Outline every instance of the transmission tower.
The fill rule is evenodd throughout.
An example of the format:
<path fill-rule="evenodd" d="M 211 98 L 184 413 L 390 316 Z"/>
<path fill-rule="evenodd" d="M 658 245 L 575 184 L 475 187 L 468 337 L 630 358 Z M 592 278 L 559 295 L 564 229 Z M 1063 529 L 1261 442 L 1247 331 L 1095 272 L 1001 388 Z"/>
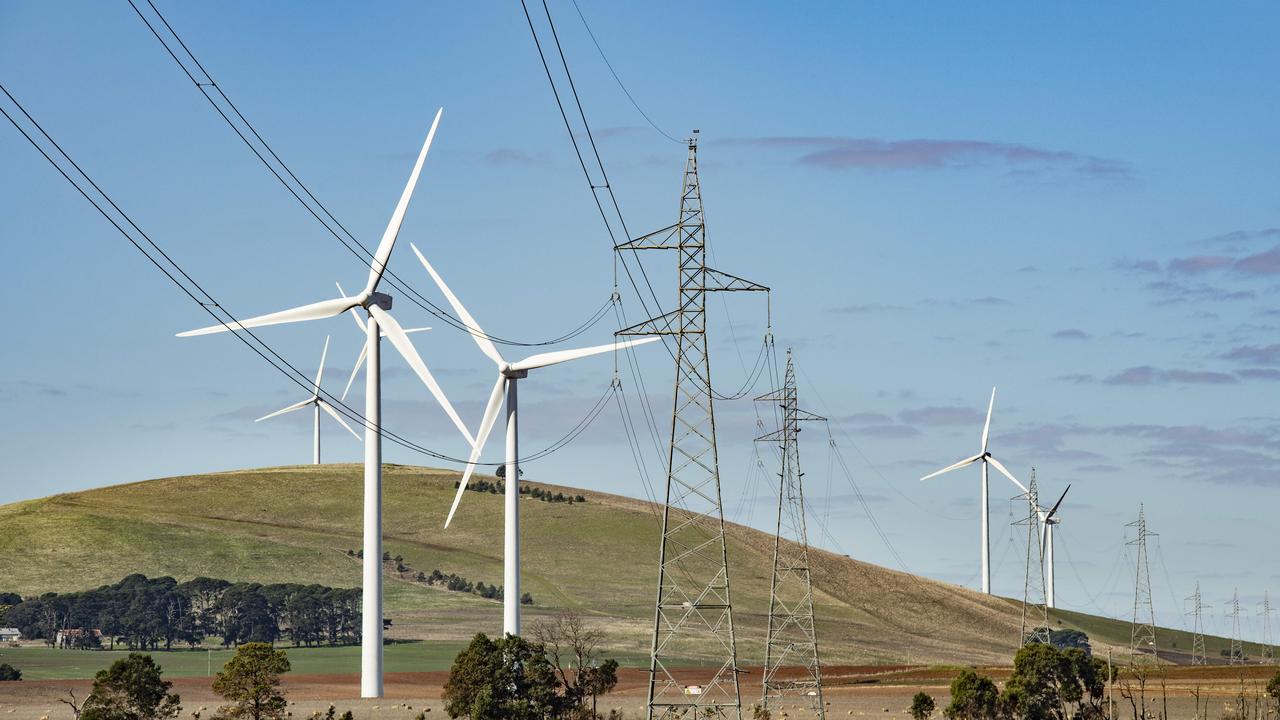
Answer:
<path fill-rule="evenodd" d="M 1244 664 L 1244 659 L 1243 644 L 1241 638 L 1239 616 L 1240 607 L 1239 609 L 1238 589 L 1233 589 L 1232 612 L 1231 610 L 1232 624 L 1232 630 L 1230 650 L 1229 664 L 1233 665 L 1240 664 Z"/>
<path fill-rule="evenodd" d="M 661 335 L 675 337 L 675 387 L 660 546 L 658 584 L 651 649 L 648 718 L 726 716 L 741 717 L 740 693 L 717 451 L 705 316 L 706 293 L 722 291 L 769 291 L 765 287 L 705 266 L 705 230 L 694 133 L 690 139 L 678 220 L 674 225 L 615 246 L 617 251 L 677 250 L 679 291 L 677 309 L 620 331 L 618 335 Z M 672 666 L 673 660 L 693 654 L 715 658 L 709 674 L 705 668 L 690 675 Z"/>
<path fill-rule="evenodd" d="M 1263 645 L 1262 654 L 1263 658 L 1274 663 L 1275 657 L 1275 648 L 1273 644 L 1271 622 L 1270 618 L 1273 610 L 1269 600 L 1269 591 L 1264 591 L 1264 599 L 1261 604 L 1262 606 L 1259 613 L 1263 618 Z"/>
<path fill-rule="evenodd" d="M 812 710 L 825 719 L 821 669 L 816 638 L 802 476 L 800 469 L 798 439 L 801 421 L 824 421 L 822 417 L 799 409 L 792 353 L 788 349 L 783 388 L 758 397 L 757 401 L 777 402 L 782 410 L 782 428 L 758 438 L 758 442 L 779 443 L 781 464 L 776 531 L 774 541 L 774 557 L 762 684 L 762 707 L 767 711 L 789 692 L 800 692 L 808 698 Z M 798 680 L 784 680 L 777 674 L 784 666 L 801 666 L 805 672 Z"/>
<path fill-rule="evenodd" d="M 1044 554 L 1042 545 L 1037 482 L 1034 468 L 1031 469 L 1027 493 L 1017 497 L 1028 502 L 1028 516 L 1014 524 L 1027 526 L 1027 546 L 1020 640 L 1020 645 L 1038 643 L 1051 644 L 1050 627 L 1044 580 Z M 1036 623 L 1028 630 L 1028 622 Z"/>
<path fill-rule="evenodd" d="M 1139 518 L 1125 527 L 1136 527 L 1137 536 L 1127 544 L 1136 546 L 1137 552 L 1135 560 L 1136 570 L 1134 610 L 1131 631 L 1130 660 L 1134 663 L 1141 661 L 1157 662 L 1156 632 L 1148 562 L 1147 542 L 1149 536 L 1155 535 L 1148 530 L 1143 507 L 1140 503 Z"/>
<path fill-rule="evenodd" d="M 1194 594 L 1188 599 L 1192 606 L 1188 613 L 1194 615 L 1193 628 L 1192 665 L 1197 666 L 1207 665 L 1204 637 L 1204 629 L 1202 615 L 1203 610 L 1207 607 L 1202 601 L 1199 581 L 1197 581 Z"/>

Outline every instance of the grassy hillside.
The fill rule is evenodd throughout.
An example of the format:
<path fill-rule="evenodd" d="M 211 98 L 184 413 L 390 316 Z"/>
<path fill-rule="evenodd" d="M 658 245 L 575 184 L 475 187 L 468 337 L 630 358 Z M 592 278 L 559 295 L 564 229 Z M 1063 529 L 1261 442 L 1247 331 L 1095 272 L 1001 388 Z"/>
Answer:
<path fill-rule="evenodd" d="M 362 468 L 353 464 L 272 468 L 160 479 L 0 506 L 0 589 L 28 594 L 83 589 L 115 581 L 132 572 L 188 579 L 199 575 L 258 582 L 315 582 L 351 588 L 360 584 L 360 563 L 345 553 L 360 546 Z M 1018 604 L 816 550 L 812 562 L 821 647 L 826 660 L 854 663 L 1006 663 L 1016 647 L 1020 616 Z M 655 508 L 641 501 L 585 491 L 588 502 L 570 505 L 522 499 L 523 589 L 536 598 L 527 617 L 571 607 L 591 617 L 608 631 L 615 651 L 645 653 L 651 630 L 659 525 Z M 502 498 L 469 492 L 451 529 L 441 529 L 458 478 L 456 472 L 390 465 L 385 470 L 385 548 L 417 571 L 439 570 L 490 584 L 502 582 Z M 460 641 L 477 631 L 499 632 L 502 614 L 498 602 L 424 586 L 391 574 L 386 585 L 387 609 L 397 638 Z M 742 526 L 730 526 L 730 558 L 741 663 L 761 662 L 773 542 L 768 535 Z M 1129 624 L 1065 611 L 1054 618 L 1060 626 L 1084 629 L 1098 643 L 1128 644 Z M 1190 643 L 1165 633 L 1182 650 Z"/>

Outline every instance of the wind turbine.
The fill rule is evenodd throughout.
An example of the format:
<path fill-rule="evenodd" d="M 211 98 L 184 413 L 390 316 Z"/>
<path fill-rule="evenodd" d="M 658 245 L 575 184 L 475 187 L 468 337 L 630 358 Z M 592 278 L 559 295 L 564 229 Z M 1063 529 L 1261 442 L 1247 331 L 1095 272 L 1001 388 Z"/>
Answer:
<path fill-rule="evenodd" d="M 996 390 L 993 386 L 986 419 L 981 438 L 981 452 L 921 478 L 922 481 L 930 479 L 974 463 L 981 463 L 981 505 L 980 509 L 981 523 L 981 588 L 983 593 L 991 594 L 990 571 L 989 518 L 988 494 L 989 490 L 988 467 L 992 467 L 1021 487 L 1014 477 L 988 450 L 989 433 Z"/>
<path fill-rule="evenodd" d="M 1043 536 L 1041 545 L 1043 555 L 1042 562 L 1045 573 L 1046 604 L 1051 608 L 1056 608 L 1054 585 L 1055 576 L 1054 561 L 1054 526 L 1061 524 L 1057 516 L 1057 512 L 1071 486 L 1070 483 L 1051 509 L 1045 512 L 1043 508 L 1039 508 Z"/>
<path fill-rule="evenodd" d="M 234 326 L 223 324 L 178 334 L 183 337 L 256 327 L 329 318 L 362 307 L 367 314 L 366 335 L 365 449 L 363 515 L 363 564 L 361 697 L 375 698 L 383 695 L 383 656 L 382 529 L 380 382 L 380 338 L 383 332 L 430 391 L 465 438 L 474 446 L 474 440 L 423 361 L 405 331 L 390 313 L 393 298 L 377 291 L 442 114 L 442 107 L 436 114 L 404 189 L 373 257 L 366 285 L 358 295 L 339 297 L 236 322 Z"/>
<path fill-rule="evenodd" d="M 445 524 L 446 529 L 452 521 L 483 448 L 495 422 L 505 391 L 507 415 L 506 420 L 504 570 L 504 634 L 520 635 L 520 594 L 519 491 L 517 400 L 518 381 L 528 376 L 529 371 L 576 359 L 656 341 L 656 337 L 585 348 L 536 354 L 514 363 L 505 361 L 493 343 L 419 250 L 411 243 L 412 249 L 465 325 L 480 349 L 498 368 L 497 378 L 484 412 L 470 457 Z"/>
<path fill-rule="evenodd" d="M 331 416 L 359 441 L 360 437 L 334 409 L 327 401 L 320 397 L 320 390 L 330 337 L 326 336 L 319 367 L 314 385 L 312 396 L 306 400 L 291 405 L 256 419 L 257 423 L 267 419 L 299 410 L 310 405 L 313 409 L 313 464 L 317 465 L 321 464 L 320 412 L 322 409 Z"/>
<path fill-rule="evenodd" d="M 1046 605 L 1050 608 L 1056 608 L 1054 588 L 1055 575 L 1053 541 L 1053 527 L 1061 523 L 1056 514 L 1071 486 L 1069 483 L 1061 496 L 1049 510 L 1037 504 L 1036 511 L 1041 530 L 1040 541 L 1040 558 L 1042 571 L 1044 575 L 1044 584 Z M 1008 478 L 1026 495 L 1030 494 L 1028 488 L 1011 476 Z"/>

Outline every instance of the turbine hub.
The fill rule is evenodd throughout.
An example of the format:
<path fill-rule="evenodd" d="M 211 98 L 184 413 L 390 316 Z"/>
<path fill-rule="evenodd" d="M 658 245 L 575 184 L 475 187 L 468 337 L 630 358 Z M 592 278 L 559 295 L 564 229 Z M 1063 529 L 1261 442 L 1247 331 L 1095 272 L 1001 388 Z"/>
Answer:
<path fill-rule="evenodd" d="M 371 304 L 375 304 L 385 311 L 390 311 L 392 307 L 392 297 L 386 294 L 377 292 L 371 292 L 363 304 L 366 308 Z"/>

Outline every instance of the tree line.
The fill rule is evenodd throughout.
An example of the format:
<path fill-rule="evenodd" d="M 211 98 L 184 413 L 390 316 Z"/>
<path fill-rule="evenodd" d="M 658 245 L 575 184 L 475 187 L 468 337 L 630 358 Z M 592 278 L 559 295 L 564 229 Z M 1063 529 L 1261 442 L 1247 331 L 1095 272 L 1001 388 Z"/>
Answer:
<path fill-rule="evenodd" d="M 170 650 L 176 645 L 198 646 L 208 637 L 219 637 L 224 647 L 251 642 L 273 643 L 287 639 L 297 646 L 353 644 L 360 640 L 361 590 L 339 589 L 321 585 L 238 583 L 203 577 L 180 583 L 172 577 L 149 578 L 134 573 L 114 584 L 80 592 L 50 593 L 19 601 L 0 611 L 0 624 L 17 627 L 26 638 L 42 639 L 51 646 L 94 650 L 106 643 L 113 649 L 118 642 L 134 650 Z"/>
<path fill-rule="evenodd" d="M 566 495 L 560 492 L 552 492 L 536 486 L 522 484 L 519 488 L 519 493 L 545 502 L 574 504 L 587 502 L 582 494 Z M 468 491 L 492 494 L 505 494 L 505 482 L 501 480 L 491 482 L 486 480 L 474 480 L 468 483 Z M 456 489 L 461 481 L 455 481 Z"/>

